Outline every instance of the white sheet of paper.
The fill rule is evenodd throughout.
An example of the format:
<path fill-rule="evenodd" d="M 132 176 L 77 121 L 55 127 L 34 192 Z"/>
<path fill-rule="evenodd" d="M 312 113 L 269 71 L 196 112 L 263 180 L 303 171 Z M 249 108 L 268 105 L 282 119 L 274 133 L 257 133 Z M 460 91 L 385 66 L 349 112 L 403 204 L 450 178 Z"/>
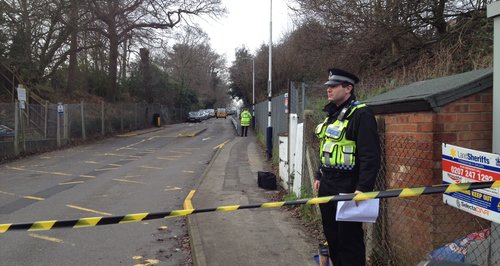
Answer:
<path fill-rule="evenodd" d="M 358 201 L 358 207 L 355 201 L 342 201 L 338 202 L 337 208 L 336 219 L 338 221 L 366 222 L 371 223 L 375 223 L 378 216 L 379 210 L 379 199 L 372 199 L 370 200 Z"/>

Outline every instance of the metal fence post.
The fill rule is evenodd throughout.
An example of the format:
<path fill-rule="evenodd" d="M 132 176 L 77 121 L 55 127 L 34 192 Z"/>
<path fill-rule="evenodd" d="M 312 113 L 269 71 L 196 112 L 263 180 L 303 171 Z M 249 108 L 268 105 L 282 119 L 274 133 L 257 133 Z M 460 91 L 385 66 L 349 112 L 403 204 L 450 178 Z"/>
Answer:
<path fill-rule="evenodd" d="M 45 110 L 44 117 L 44 139 L 47 139 L 48 123 L 48 101 L 45 101 L 45 105 L 44 106 Z"/>
<path fill-rule="evenodd" d="M 23 116 L 23 112 L 21 108 L 21 106 L 22 104 L 25 108 L 26 107 L 26 103 L 21 102 L 18 104 L 20 104 L 18 109 L 19 113 L 20 132 L 20 137 L 23 145 L 22 146 L 22 151 L 25 152 L 26 150 L 26 128 Z"/>
<path fill-rule="evenodd" d="M 81 122 L 82 138 L 84 140 L 86 140 L 86 134 L 85 123 L 84 106 L 84 102 L 82 99 L 81 104 Z"/>
<path fill-rule="evenodd" d="M 135 103 L 135 118 L 134 116 L 135 122 L 135 128 L 137 131 L 138 127 L 138 103 Z"/>
<path fill-rule="evenodd" d="M 57 115 L 57 127 L 56 131 L 57 145 L 59 148 L 61 145 L 61 140 L 60 123 L 60 115 L 61 115 L 58 110 Z"/>
<path fill-rule="evenodd" d="M 64 137 L 62 138 L 66 141 L 64 142 L 67 143 L 69 134 L 69 113 L 68 104 L 64 104 L 63 121 L 63 130 L 64 128 L 63 135 Z"/>
<path fill-rule="evenodd" d="M 19 123 L 19 104 L 17 100 L 16 99 L 14 106 L 15 111 L 14 112 L 15 128 L 14 126 L 15 131 L 14 138 L 14 152 L 16 156 L 19 155 L 19 130 L 20 132 Z"/>
<path fill-rule="evenodd" d="M 122 133 L 124 131 L 124 127 L 123 123 L 124 125 L 123 117 L 124 109 L 123 111 L 124 104 L 122 103 L 119 104 L 120 112 L 120 128 Z"/>
<path fill-rule="evenodd" d="M 104 111 L 105 113 L 104 108 L 104 101 L 101 101 L 101 133 L 103 137 L 105 134 L 105 124 L 104 120 L 105 116 Z"/>
<path fill-rule="evenodd" d="M 303 120 L 304 117 L 306 102 L 306 96 L 305 91 L 306 87 L 304 82 L 301 83 L 302 97 L 302 109 L 301 116 Z"/>

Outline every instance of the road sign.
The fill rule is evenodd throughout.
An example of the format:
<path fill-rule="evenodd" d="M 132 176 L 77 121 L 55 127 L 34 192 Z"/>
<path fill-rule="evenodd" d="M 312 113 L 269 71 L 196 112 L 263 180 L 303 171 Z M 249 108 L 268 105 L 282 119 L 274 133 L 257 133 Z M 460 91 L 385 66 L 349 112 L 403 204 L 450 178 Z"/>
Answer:
<path fill-rule="evenodd" d="M 500 155 L 473 150 L 443 143 L 442 146 L 442 175 L 443 183 L 448 184 L 472 182 L 500 181 Z M 447 193 L 443 194 L 443 199 L 444 203 L 488 220 L 498 223 L 500 223 L 500 188 L 489 188 L 474 191 L 470 191 Z"/>
<path fill-rule="evenodd" d="M 26 102 L 27 98 L 27 95 L 26 90 L 23 86 L 23 85 L 20 84 L 17 89 L 18 99 L 18 101 L 22 102 Z"/>
<path fill-rule="evenodd" d="M 58 103 L 58 108 L 57 106 L 58 113 L 64 113 L 64 107 L 62 103 Z"/>

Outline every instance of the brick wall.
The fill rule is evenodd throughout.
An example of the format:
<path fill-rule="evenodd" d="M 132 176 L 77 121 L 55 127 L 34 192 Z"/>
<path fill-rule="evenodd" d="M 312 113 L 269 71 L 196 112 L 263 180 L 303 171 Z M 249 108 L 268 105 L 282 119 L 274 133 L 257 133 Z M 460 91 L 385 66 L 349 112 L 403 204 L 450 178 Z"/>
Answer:
<path fill-rule="evenodd" d="M 440 163 L 441 159 L 441 143 L 445 142 L 450 144 L 491 153 L 492 145 L 492 88 L 479 93 L 465 97 L 442 107 L 436 115 L 435 128 L 435 141 L 438 145 L 435 149 L 435 156 L 437 165 L 434 177 L 436 182 L 442 180 Z M 434 246 L 451 241 L 467 233 L 473 232 L 488 226 L 489 222 L 483 219 L 479 219 L 460 210 L 442 204 L 438 204 L 433 207 L 433 244 Z M 459 229 L 450 227 L 451 224 L 456 224 L 456 217 L 460 217 L 461 225 Z"/>
<path fill-rule="evenodd" d="M 382 127 L 386 129 L 383 136 L 384 142 L 385 186 L 389 188 L 428 186 L 441 183 L 441 143 L 447 143 L 478 150 L 490 152 L 492 141 L 492 88 L 484 91 L 458 100 L 442 107 L 436 112 L 421 112 L 379 115 L 379 123 L 383 122 Z M 415 265 L 430 251 L 441 245 L 480 228 L 483 222 L 467 222 L 478 219 L 473 216 L 443 204 L 441 195 L 435 196 L 422 196 L 417 198 L 399 199 L 387 199 L 387 227 L 390 249 L 398 259 L 398 264 L 407 265 Z M 457 216 L 460 221 L 460 226 L 451 226 L 457 223 Z"/>
<path fill-rule="evenodd" d="M 433 151 L 433 134 L 435 114 L 431 112 L 421 112 L 419 113 L 405 113 L 384 115 L 382 120 L 386 131 L 383 133 L 384 145 L 385 184 L 387 188 L 397 188 L 433 185 L 434 156 Z M 432 209 L 432 197 L 420 197 L 418 198 L 406 198 L 388 199 L 386 202 L 387 228 L 388 245 L 393 253 L 391 257 L 397 258 L 396 265 L 416 265 L 419 261 L 415 258 L 423 258 L 428 251 L 432 250 L 430 228 Z"/>
<path fill-rule="evenodd" d="M 492 144 L 492 89 L 488 89 L 480 93 L 469 96 L 444 106 L 436 116 L 436 123 L 435 140 L 452 144 L 467 148 L 479 150 L 487 152 L 491 152 Z"/>

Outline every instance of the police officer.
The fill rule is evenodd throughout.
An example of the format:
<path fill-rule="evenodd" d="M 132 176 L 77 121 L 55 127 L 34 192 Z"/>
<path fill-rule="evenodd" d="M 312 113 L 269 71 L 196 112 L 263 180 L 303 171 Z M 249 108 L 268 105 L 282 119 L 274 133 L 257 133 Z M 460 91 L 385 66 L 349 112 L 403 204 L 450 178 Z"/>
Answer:
<path fill-rule="evenodd" d="M 328 80 L 325 84 L 327 88 L 327 94 L 329 102 L 323 109 L 327 114 L 325 120 L 316 127 L 315 133 L 320 141 L 320 167 L 314 183 L 314 187 L 320 197 L 324 196 L 337 195 L 341 193 L 355 193 L 372 191 L 380 164 L 380 147 L 376 121 L 372 111 L 363 103 L 356 101 L 354 93 L 354 85 L 359 82 L 359 78 L 353 74 L 340 69 L 332 68 L 329 72 Z M 337 202 L 325 203 L 320 205 L 324 234 L 328 243 L 330 255 L 334 266 L 365 266 L 365 255 L 364 234 L 361 222 L 342 222 L 336 221 Z"/>
<path fill-rule="evenodd" d="M 248 110 L 248 108 L 244 108 L 244 111 L 240 114 L 240 118 L 241 132 L 242 130 L 241 134 L 242 138 L 244 135 L 246 138 L 247 134 L 248 128 L 250 126 L 252 117 L 251 113 Z"/>

